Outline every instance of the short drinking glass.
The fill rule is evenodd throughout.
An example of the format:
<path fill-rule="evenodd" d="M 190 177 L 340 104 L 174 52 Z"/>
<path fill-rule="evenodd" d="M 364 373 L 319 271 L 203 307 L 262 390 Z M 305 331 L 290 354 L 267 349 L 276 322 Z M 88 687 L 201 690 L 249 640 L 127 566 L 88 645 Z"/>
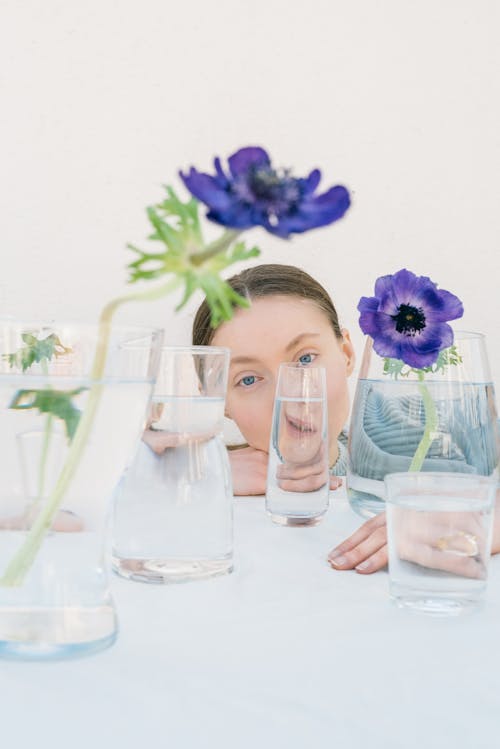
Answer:
<path fill-rule="evenodd" d="M 427 472 L 391 473 L 385 477 L 386 492 L 390 595 L 399 606 L 439 615 L 458 614 L 479 604 L 486 589 L 489 559 L 491 547 L 492 525 L 497 478 L 471 474 Z"/>
<path fill-rule="evenodd" d="M 285 525 L 313 525 L 319 521 L 328 508 L 329 488 L 329 456 L 326 387 L 326 373 L 324 367 L 309 367 L 294 363 L 285 363 L 280 365 L 274 405 L 266 493 L 266 509 L 273 521 Z"/>

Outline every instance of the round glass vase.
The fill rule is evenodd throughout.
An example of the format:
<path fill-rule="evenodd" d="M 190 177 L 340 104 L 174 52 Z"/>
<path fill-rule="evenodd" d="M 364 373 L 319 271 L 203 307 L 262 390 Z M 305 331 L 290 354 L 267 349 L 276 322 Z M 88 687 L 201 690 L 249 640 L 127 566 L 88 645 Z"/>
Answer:
<path fill-rule="evenodd" d="M 147 328 L 111 328 L 108 342 L 96 325 L 26 323 L 0 320 L 0 443 L 2 447 L 2 480 L 0 484 L 0 656 L 41 659 L 69 657 L 96 651 L 110 645 L 117 636 L 117 618 L 108 583 L 106 533 L 109 498 L 133 452 L 142 431 L 156 373 L 160 333 Z M 96 358 L 98 343 L 105 366 L 97 379 Z"/>
<path fill-rule="evenodd" d="M 384 373 L 384 359 L 374 352 L 371 338 L 367 338 L 352 410 L 348 447 L 347 492 L 352 509 L 364 517 L 370 517 L 385 509 L 384 479 L 387 474 L 413 470 L 468 473 L 488 476 L 498 471 L 499 455 L 496 427 L 497 418 L 494 389 L 490 373 L 484 335 L 472 332 L 456 332 L 454 342 L 457 360 L 422 376 L 405 366 L 397 375 Z"/>

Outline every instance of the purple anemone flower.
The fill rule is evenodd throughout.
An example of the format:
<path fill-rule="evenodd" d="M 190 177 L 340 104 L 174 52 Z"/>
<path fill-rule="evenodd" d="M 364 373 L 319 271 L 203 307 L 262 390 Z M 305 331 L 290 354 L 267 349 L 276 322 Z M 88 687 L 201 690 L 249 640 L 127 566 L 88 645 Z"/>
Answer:
<path fill-rule="evenodd" d="M 415 369 L 430 366 L 436 362 L 440 351 L 453 345 L 453 330 L 446 322 L 463 316 L 463 304 L 455 295 L 445 290 L 438 289 L 436 284 L 428 277 L 416 275 L 405 268 L 392 275 L 388 275 L 378 278 L 375 284 L 375 297 L 361 297 L 358 307 L 360 314 L 359 323 L 363 332 L 372 337 L 374 350 L 382 357 L 398 358 Z"/>
<path fill-rule="evenodd" d="M 288 238 L 290 234 L 303 232 L 332 223 L 342 217 L 350 205 L 349 193 L 345 187 L 338 185 L 319 195 L 314 193 L 321 179 L 321 172 L 316 168 L 305 178 L 294 178 L 288 170 L 277 170 L 273 168 L 267 152 L 259 147 L 244 147 L 233 154 L 228 158 L 229 173 L 224 172 L 219 158 L 214 159 L 215 175 L 199 172 L 193 166 L 187 174 L 180 173 L 183 182 L 194 197 L 208 206 L 207 218 L 229 228 L 244 230 L 256 226 L 262 226 L 269 232 L 283 238 Z"/>

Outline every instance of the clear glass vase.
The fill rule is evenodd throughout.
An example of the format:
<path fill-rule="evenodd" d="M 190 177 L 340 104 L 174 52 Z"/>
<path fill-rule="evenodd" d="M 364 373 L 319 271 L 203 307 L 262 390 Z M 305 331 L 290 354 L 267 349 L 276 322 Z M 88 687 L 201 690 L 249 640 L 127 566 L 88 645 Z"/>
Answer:
<path fill-rule="evenodd" d="M 373 351 L 371 338 L 367 339 L 352 410 L 348 447 L 349 461 L 347 476 L 347 489 L 351 507 L 364 517 L 370 517 L 385 509 L 384 477 L 390 473 L 413 470 L 415 452 L 419 449 L 423 459 L 420 466 L 421 471 L 472 473 L 489 476 L 498 471 L 499 457 L 496 423 L 497 417 L 494 390 L 489 368 L 484 336 L 478 333 L 456 332 L 454 344 L 461 360 L 434 373 L 426 373 L 422 381 L 414 372 L 395 378 L 384 373 L 384 360 Z"/>
<path fill-rule="evenodd" d="M 115 491 L 113 518 L 113 567 L 120 576 L 137 581 L 157 583 L 181 582 L 206 578 L 230 572 L 233 566 L 232 513 L 232 489 L 229 462 L 222 435 L 229 357 L 229 349 L 199 346 L 195 347 L 164 347 L 149 416 L 148 424 L 133 461 Z"/>
<path fill-rule="evenodd" d="M 159 331 L 135 328 L 112 328 L 103 375 L 97 380 L 93 375 L 98 340 L 104 342 L 97 326 L 0 321 L 0 442 L 2 451 L 0 493 L 0 657 L 63 658 L 96 651 L 113 643 L 117 633 L 117 614 L 109 591 L 105 537 L 110 497 L 142 433 L 158 363 Z"/>

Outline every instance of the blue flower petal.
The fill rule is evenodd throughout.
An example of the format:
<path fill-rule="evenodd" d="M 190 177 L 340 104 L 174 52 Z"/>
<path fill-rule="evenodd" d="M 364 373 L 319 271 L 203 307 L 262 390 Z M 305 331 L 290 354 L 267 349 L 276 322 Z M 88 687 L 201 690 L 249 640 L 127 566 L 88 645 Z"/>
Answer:
<path fill-rule="evenodd" d="M 263 226 L 268 232 L 287 239 L 291 233 L 299 233 L 332 223 L 343 216 L 350 204 L 349 192 L 343 186 L 337 186 L 318 196 L 314 194 L 322 176 L 318 169 L 313 169 L 306 178 L 294 178 L 288 170 L 274 170 L 267 153 L 262 147 L 244 147 L 233 154 L 228 158 L 229 174 L 224 173 L 219 157 L 214 160 L 215 175 L 204 174 L 191 167 L 189 174 L 181 174 L 184 183 L 193 195 L 209 207 L 208 218 L 231 228 L 249 228 L 253 226 Z"/>
<path fill-rule="evenodd" d="M 407 337 L 401 347 L 401 352 L 399 358 L 408 365 L 415 368 L 421 368 L 429 366 L 435 363 L 439 355 L 439 348 L 426 352 L 419 351 L 415 349 L 414 339 Z"/>
<path fill-rule="evenodd" d="M 220 158 L 216 157 L 214 160 L 214 164 L 216 171 L 216 178 L 218 185 L 222 188 L 227 190 L 230 186 L 229 180 L 221 166 Z"/>
<path fill-rule="evenodd" d="M 452 345 L 454 337 L 452 328 L 446 323 L 440 323 L 436 325 L 429 325 L 418 335 L 412 338 L 415 350 L 424 353 L 436 349 L 439 351 Z"/>
<path fill-rule="evenodd" d="M 428 320 L 438 322 L 456 319 L 462 316 L 464 311 L 462 301 L 453 294 L 445 290 L 429 289 L 422 295 L 422 303 L 426 312 L 426 316 Z"/>
<path fill-rule="evenodd" d="M 358 305 L 360 313 L 360 326 L 363 331 L 372 337 L 374 350 L 381 356 L 400 359 L 410 366 L 418 369 L 429 366 L 435 363 L 440 352 L 453 344 L 453 330 L 446 322 L 459 317 L 464 313 L 462 303 L 456 296 L 445 290 L 440 290 L 429 277 L 416 275 L 406 269 L 402 269 L 393 275 L 382 276 L 375 281 L 375 297 L 362 297 Z M 409 310 L 405 307 L 415 308 Z"/>
<path fill-rule="evenodd" d="M 230 205 L 227 210 L 210 210 L 207 214 L 207 218 L 219 224 L 229 228 L 240 229 L 245 229 L 250 228 L 256 225 L 251 207 L 244 208 L 238 205 Z"/>
<path fill-rule="evenodd" d="M 251 168 L 262 167 L 270 167 L 270 160 L 266 151 L 260 147 L 246 147 L 239 150 L 229 157 L 228 161 L 231 174 L 234 177 L 245 175 Z"/>
<path fill-rule="evenodd" d="M 189 191 L 199 200 L 206 204 L 209 208 L 222 211 L 230 207 L 232 203 L 230 195 L 218 184 L 217 179 L 207 174 L 199 172 L 192 167 L 190 171 L 187 175 L 180 172 L 180 176 Z"/>
<path fill-rule="evenodd" d="M 394 294 L 400 305 L 401 304 L 411 303 L 419 287 L 422 282 L 426 283 L 428 279 L 424 277 L 418 277 L 413 273 L 406 269 L 402 269 L 393 275 L 393 282 Z"/>
<path fill-rule="evenodd" d="M 358 311 L 362 313 L 365 312 L 377 312 L 378 310 L 379 300 L 375 297 L 361 297 L 361 298 L 357 306 Z"/>
<path fill-rule="evenodd" d="M 321 178 L 321 172 L 319 169 L 315 169 L 310 172 L 307 178 L 303 180 L 298 180 L 302 185 L 304 190 L 304 194 L 309 194 L 314 192 L 318 186 L 320 182 Z"/>
<path fill-rule="evenodd" d="M 401 341 L 395 341 L 393 337 L 379 334 L 373 338 L 373 348 L 380 356 L 394 358 L 398 359 L 402 358 L 401 353 L 402 345 Z"/>

